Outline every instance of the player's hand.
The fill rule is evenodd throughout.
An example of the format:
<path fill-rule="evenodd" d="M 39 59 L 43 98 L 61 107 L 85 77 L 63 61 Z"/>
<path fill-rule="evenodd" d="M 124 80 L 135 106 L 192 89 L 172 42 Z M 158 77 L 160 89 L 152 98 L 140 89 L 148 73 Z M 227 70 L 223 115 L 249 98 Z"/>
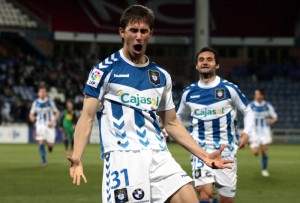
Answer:
<path fill-rule="evenodd" d="M 168 136 L 168 134 L 165 129 L 166 128 L 162 128 L 161 130 L 164 140 L 166 140 Z"/>
<path fill-rule="evenodd" d="M 240 135 L 240 140 L 239 149 L 243 149 L 247 146 L 249 138 L 248 134 L 244 132 L 241 132 Z"/>
<path fill-rule="evenodd" d="M 52 128 L 53 126 L 54 128 L 55 123 L 56 122 L 52 120 L 52 122 L 51 120 L 48 124 L 48 127 Z"/>
<path fill-rule="evenodd" d="M 273 125 L 276 121 L 276 119 L 270 118 L 269 119 L 268 117 L 267 122 L 269 125 Z"/>
<path fill-rule="evenodd" d="M 210 167 L 214 169 L 222 169 L 226 168 L 231 169 L 233 168 L 228 164 L 234 162 L 234 160 L 224 160 L 222 159 L 221 154 L 225 147 L 225 145 L 222 145 L 220 149 L 210 154 L 209 154 L 208 158 L 205 163 Z"/>
<path fill-rule="evenodd" d="M 83 167 L 81 161 L 76 160 L 72 159 L 74 158 L 68 157 L 68 159 L 71 163 L 70 168 L 70 175 L 73 180 L 73 184 L 79 186 L 81 181 L 81 177 L 83 179 L 86 184 L 87 182 L 87 180 L 83 172 Z"/>
<path fill-rule="evenodd" d="M 29 120 L 33 123 L 35 122 L 36 118 L 35 116 L 29 116 Z"/>

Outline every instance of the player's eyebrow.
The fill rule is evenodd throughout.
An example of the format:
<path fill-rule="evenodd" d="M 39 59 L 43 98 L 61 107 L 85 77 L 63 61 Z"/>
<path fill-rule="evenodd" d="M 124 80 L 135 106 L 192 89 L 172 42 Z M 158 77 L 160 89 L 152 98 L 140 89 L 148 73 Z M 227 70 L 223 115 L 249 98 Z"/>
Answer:
<path fill-rule="evenodd" d="M 150 30 L 146 28 L 140 28 L 142 29 L 134 28 L 135 27 L 129 29 L 129 30 L 134 33 L 136 33 L 140 31 L 142 34 L 148 33 Z"/>
<path fill-rule="evenodd" d="M 205 57 L 207 58 L 203 57 L 199 57 L 198 60 L 199 61 L 204 61 L 205 59 L 209 61 L 211 61 L 215 58 L 211 57 Z"/>

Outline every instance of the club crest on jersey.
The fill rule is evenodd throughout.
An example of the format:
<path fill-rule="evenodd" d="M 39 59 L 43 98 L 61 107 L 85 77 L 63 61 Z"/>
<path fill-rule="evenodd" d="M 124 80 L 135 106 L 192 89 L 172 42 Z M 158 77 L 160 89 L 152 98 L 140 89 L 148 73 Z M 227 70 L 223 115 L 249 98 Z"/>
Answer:
<path fill-rule="evenodd" d="M 139 189 L 135 189 L 132 194 L 133 198 L 137 200 L 140 200 L 144 198 L 144 191 L 142 189 L 138 188 Z"/>
<path fill-rule="evenodd" d="M 149 81 L 153 84 L 157 86 L 158 84 L 159 86 L 161 82 L 160 79 L 160 73 L 158 71 L 152 70 L 148 70 Z"/>
<path fill-rule="evenodd" d="M 123 189 L 117 189 L 114 191 L 115 201 L 117 203 L 125 203 L 129 201 L 128 198 L 127 189 L 125 188 L 121 188 Z"/>
<path fill-rule="evenodd" d="M 218 88 L 220 89 L 216 89 L 215 92 L 215 98 L 219 100 L 221 100 L 225 99 L 226 95 L 225 90 L 224 88 Z"/>

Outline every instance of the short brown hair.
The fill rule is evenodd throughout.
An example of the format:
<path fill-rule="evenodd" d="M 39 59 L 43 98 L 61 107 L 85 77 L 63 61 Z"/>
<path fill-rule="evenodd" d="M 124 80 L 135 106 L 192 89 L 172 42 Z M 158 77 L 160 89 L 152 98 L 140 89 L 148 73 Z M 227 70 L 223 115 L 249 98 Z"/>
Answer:
<path fill-rule="evenodd" d="M 259 91 L 262 96 L 265 97 L 265 90 L 262 88 L 256 88 L 255 91 Z"/>
<path fill-rule="evenodd" d="M 217 51 L 212 48 L 208 47 L 205 47 L 201 49 L 196 55 L 196 63 L 197 65 L 198 57 L 199 55 L 204 52 L 212 52 L 214 55 L 215 60 L 217 65 L 219 64 L 219 56 L 217 52 Z"/>
<path fill-rule="evenodd" d="M 142 21 L 148 24 L 151 30 L 154 26 L 154 18 L 155 18 L 152 10 L 147 7 L 140 5 L 133 5 L 124 10 L 120 19 L 120 27 L 124 29 L 125 29 L 128 24 L 132 22 L 140 22 Z"/>

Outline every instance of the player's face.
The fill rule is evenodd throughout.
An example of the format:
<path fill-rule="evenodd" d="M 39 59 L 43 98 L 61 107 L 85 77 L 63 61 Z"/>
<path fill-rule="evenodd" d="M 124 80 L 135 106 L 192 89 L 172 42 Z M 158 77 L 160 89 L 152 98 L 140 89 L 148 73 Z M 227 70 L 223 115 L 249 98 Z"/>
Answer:
<path fill-rule="evenodd" d="M 199 54 L 197 60 L 196 68 L 200 74 L 205 74 L 209 73 L 209 74 L 213 73 L 215 74 L 217 68 L 218 70 L 219 66 L 216 62 L 214 55 L 214 53 L 207 51 Z"/>
<path fill-rule="evenodd" d="M 121 28 L 119 28 L 119 32 L 124 41 L 123 50 L 124 48 L 124 53 L 126 57 L 135 58 L 140 58 L 144 56 L 148 42 L 151 37 L 153 32 L 150 28 L 148 24 L 147 24 L 142 21 L 138 22 L 134 22 L 128 23 L 128 24 L 125 29 Z"/>
<path fill-rule="evenodd" d="M 254 99 L 259 102 L 261 102 L 264 98 L 264 97 L 259 90 L 256 90 L 254 94 Z"/>
<path fill-rule="evenodd" d="M 38 91 L 38 95 L 41 100 L 42 98 L 42 100 L 46 98 L 47 94 L 47 92 L 45 88 L 40 88 Z"/>
<path fill-rule="evenodd" d="M 73 103 L 69 101 L 66 103 L 67 109 L 68 109 L 72 110 L 73 108 Z"/>

